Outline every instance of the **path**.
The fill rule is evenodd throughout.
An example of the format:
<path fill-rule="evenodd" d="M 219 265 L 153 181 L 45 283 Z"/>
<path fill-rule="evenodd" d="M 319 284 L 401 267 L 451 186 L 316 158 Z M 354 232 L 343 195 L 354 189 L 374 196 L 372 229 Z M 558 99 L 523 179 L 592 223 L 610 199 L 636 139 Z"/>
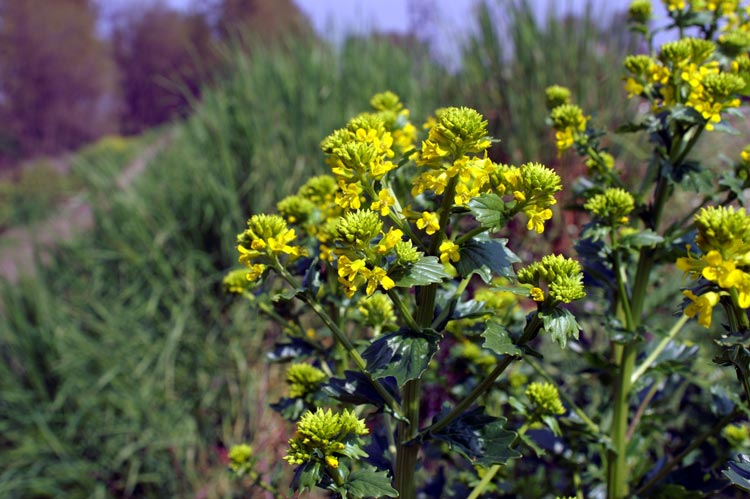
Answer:
<path fill-rule="evenodd" d="M 0 234 L 0 278 L 15 282 L 23 275 L 33 275 L 35 268 L 35 252 L 43 256 L 45 248 L 51 248 L 61 241 L 68 241 L 93 227 L 93 211 L 87 200 L 86 193 L 79 193 L 59 206 L 55 214 L 45 220 L 28 227 L 14 227 Z M 168 131 L 147 147 L 140 155 L 124 168 L 116 180 L 116 185 L 121 189 L 126 189 L 156 155 L 170 143 L 174 135 L 174 131 Z"/>

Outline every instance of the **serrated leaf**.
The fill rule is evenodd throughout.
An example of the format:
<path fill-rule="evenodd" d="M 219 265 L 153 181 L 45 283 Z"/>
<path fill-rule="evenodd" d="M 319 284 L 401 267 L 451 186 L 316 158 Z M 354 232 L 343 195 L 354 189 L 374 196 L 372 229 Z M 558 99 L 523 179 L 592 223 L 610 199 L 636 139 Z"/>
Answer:
<path fill-rule="evenodd" d="M 652 247 L 663 242 L 664 238 L 652 230 L 649 229 L 622 236 L 619 242 L 620 246 L 635 248 L 648 247 Z"/>
<path fill-rule="evenodd" d="M 540 311 L 539 315 L 543 322 L 543 328 L 551 337 L 555 341 L 560 344 L 561 348 L 565 348 L 569 338 L 578 339 L 580 327 L 572 313 L 566 309 L 557 307 L 552 309 Z"/>
<path fill-rule="evenodd" d="M 484 340 L 483 347 L 491 350 L 498 355 L 506 355 L 520 356 L 522 352 L 513 342 L 507 329 L 501 325 L 490 321 L 481 336 L 486 339 Z"/>
<path fill-rule="evenodd" d="M 298 491 L 311 490 L 316 487 L 322 478 L 321 466 L 319 462 L 316 461 L 312 462 L 308 462 L 298 467 L 295 472 L 292 482 L 292 487 Z"/>
<path fill-rule="evenodd" d="M 368 498 L 372 497 L 376 498 L 385 497 L 398 497 L 398 492 L 391 486 L 392 482 L 385 471 L 368 470 L 364 469 L 355 471 L 349 474 L 345 487 L 355 498 Z"/>
<path fill-rule="evenodd" d="M 482 466 L 487 467 L 497 464 L 505 464 L 508 460 L 521 457 L 521 455 L 511 447 L 516 437 L 516 433 L 505 429 L 504 425 L 507 419 L 489 416 L 484 413 L 483 408 L 476 408 L 458 417 L 446 427 L 438 432 L 432 433 L 433 437 L 449 444 L 451 448 L 471 461 Z M 445 416 L 445 410 L 438 418 Z"/>
<path fill-rule="evenodd" d="M 508 222 L 508 218 L 506 205 L 502 198 L 496 194 L 492 193 L 486 193 L 472 199 L 468 204 L 470 210 L 482 227 L 492 230 L 497 230 L 505 226 Z"/>
<path fill-rule="evenodd" d="M 657 357 L 653 364 L 652 368 L 670 374 L 681 368 L 687 368 L 691 367 L 693 361 L 699 350 L 699 345 L 690 346 L 683 344 L 679 344 L 671 340 Z"/>
<path fill-rule="evenodd" d="M 330 379 L 322 388 L 323 392 L 331 397 L 348 404 L 360 405 L 363 404 L 371 404 L 381 409 L 388 407 L 383 398 L 380 394 L 372 385 L 365 375 L 358 371 L 344 371 L 344 379 L 338 378 Z M 389 393 L 393 396 L 395 400 L 399 401 L 399 394 L 394 378 L 384 378 L 381 383 Z"/>
<path fill-rule="evenodd" d="M 461 276 L 466 277 L 474 273 L 478 275 L 487 283 L 491 282 L 493 274 L 511 278 L 515 276 L 512 264 L 521 261 L 518 257 L 506 247 L 507 239 L 493 239 L 481 241 L 474 239 L 461 245 L 460 252 L 460 259 L 456 264 L 456 269 Z"/>
<path fill-rule="evenodd" d="M 728 462 L 729 469 L 721 471 L 730 481 L 733 485 L 745 491 L 750 492 L 750 455 L 742 454 L 737 456 L 738 461 L 732 461 Z"/>
<path fill-rule="evenodd" d="M 367 361 L 367 370 L 377 379 L 389 376 L 395 377 L 399 387 L 403 386 L 407 381 L 419 378 L 426 369 L 430 361 L 436 352 L 439 339 L 438 335 L 433 336 L 422 333 L 415 333 L 410 331 L 400 330 L 400 331 L 383 336 L 374 341 L 362 354 L 363 358 Z"/>
<path fill-rule="evenodd" d="M 446 272 L 442 263 L 434 256 L 425 256 L 413 264 L 409 265 L 405 272 L 405 274 L 396 280 L 396 286 L 402 287 L 425 286 L 434 283 L 442 282 L 443 280 L 452 277 Z"/>

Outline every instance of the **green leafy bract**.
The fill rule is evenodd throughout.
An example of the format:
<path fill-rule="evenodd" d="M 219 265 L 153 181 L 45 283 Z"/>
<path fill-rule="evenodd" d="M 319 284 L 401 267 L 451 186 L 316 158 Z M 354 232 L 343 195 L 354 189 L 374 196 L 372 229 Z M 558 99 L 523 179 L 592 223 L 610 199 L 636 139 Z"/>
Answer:
<path fill-rule="evenodd" d="M 350 472 L 345 488 L 353 497 L 362 498 L 367 498 L 372 497 L 376 498 L 385 497 L 398 497 L 398 493 L 391 485 L 391 480 L 385 471 L 379 471 L 364 469 Z"/>
<path fill-rule="evenodd" d="M 460 252 L 460 259 L 456 264 L 457 271 L 463 276 L 468 276 L 474 273 L 480 276 L 485 283 L 490 283 L 494 274 L 505 277 L 511 277 L 515 275 L 511 264 L 521 261 L 518 257 L 506 247 L 507 239 L 493 239 L 482 241 L 473 239 L 466 243 L 461 245 Z"/>
<path fill-rule="evenodd" d="M 402 328 L 400 331 L 383 336 L 374 341 L 361 355 L 367 360 L 367 369 L 375 379 L 391 376 L 395 377 L 399 386 L 403 386 L 407 381 L 419 378 L 426 369 L 437 350 L 439 337 L 436 333 L 417 333 Z"/>
<path fill-rule="evenodd" d="M 487 467 L 497 464 L 505 464 L 508 460 L 521 457 L 521 455 L 511 447 L 516 437 L 516 433 L 505 429 L 506 418 L 495 418 L 484 413 L 481 407 L 468 412 L 457 418 L 446 427 L 438 432 L 432 433 L 433 437 L 447 443 L 457 452 L 476 464 Z M 439 420 L 445 414 L 441 414 L 437 419 Z"/>
<path fill-rule="evenodd" d="M 509 355 L 520 356 L 522 352 L 513 342 L 507 329 L 498 323 L 490 322 L 481 336 L 486 339 L 484 340 L 483 347 L 487 348 L 499 355 Z"/>
<path fill-rule="evenodd" d="M 449 279 L 451 276 L 447 274 L 441 262 L 434 256 L 427 256 L 420 259 L 420 260 L 408 266 L 405 272 L 402 276 L 396 278 L 396 286 L 402 287 L 425 286 L 430 284 L 442 282 L 445 279 Z"/>
<path fill-rule="evenodd" d="M 469 201 L 468 205 L 470 210 L 482 227 L 486 228 L 492 231 L 498 230 L 504 227 L 507 223 L 509 219 L 505 203 L 501 197 L 493 193 L 485 193 Z"/>
<path fill-rule="evenodd" d="M 580 327 L 572 313 L 566 309 L 562 308 L 554 308 L 547 310 L 540 310 L 539 315 L 543 322 L 543 328 L 551 337 L 555 341 L 560 344 L 561 348 L 565 348 L 569 338 L 578 339 Z"/>

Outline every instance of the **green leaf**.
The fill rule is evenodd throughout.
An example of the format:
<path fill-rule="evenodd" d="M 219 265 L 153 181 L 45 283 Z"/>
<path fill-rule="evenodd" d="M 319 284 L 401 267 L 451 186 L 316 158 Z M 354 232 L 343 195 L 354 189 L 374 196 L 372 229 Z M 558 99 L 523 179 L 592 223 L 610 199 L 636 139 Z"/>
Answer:
<path fill-rule="evenodd" d="M 277 293 L 272 296 L 272 301 L 275 303 L 283 302 L 292 300 L 296 297 L 304 293 L 306 291 L 302 288 L 296 288 L 292 289 L 286 289 Z"/>
<path fill-rule="evenodd" d="M 569 338 L 578 339 L 580 327 L 572 313 L 566 309 L 562 308 L 554 308 L 552 309 L 539 311 L 539 315 L 543 322 L 543 329 L 550 335 L 552 339 L 560 344 L 561 348 L 565 348 Z"/>
<path fill-rule="evenodd" d="M 491 282 L 493 274 L 511 278 L 515 276 L 512 264 L 521 261 L 518 257 L 506 247 L 507 239 L 493 239 L 482 241 L 474 239 L 462 245 L 459 251 L 461 259 L 456 264 L 456 269 L 461 276 L 465 277 L 475 273 L 481 277 L 486 284 Z"/>
<path fill-rule="evenodd" d="M 307 462 L 296 469 L 292 482 L 292 487 L 301 492 L 305 490 L 311 490 L 315 488 L 322 478 L 321 466 L 319 462 L 315 461 L 311 462 Z"/>
<path fill-rule="evenodd" d="M 445 270 L 441 262 L 434 256 L 425 256 L 415 263 L 408 266 L 404 275 L 396 280 L 396 286 L 403 287 L 423 286 L 441 282 L 445 279 L 451 277 Z"/>
<path fill-rule="evenodd" d="M 635 248 L 648 247 L 652 247 L 663 242 L 664 238 L 652 230 L 648 229 L 623 236 L 619 242 L 620 246 Z"/>
<path fill-rule="evenodd" d="M 745 454 L 741 454 L 737 457 L 739 461 L 732 461 L 728 462 L 729 469 L 721 471 L 730 481 L 733 485 L 745 491 L 750 492 L 750 455 Z"/>
<path fill-rule="evenodd" d="M 482 346 L 491 350 L 498 355 L 506 355 L 520 356 L 522 352 L 513 342 L 507 329 L 498 323 L 489 322 L 485 330 L 481 335 L 485 340 Z"/>
<path fill-rule="evenodd" d="M 487 467 L 497 464 L 505 464 L 508 460 L 521 457 L 521 455 L 511 447 L 516 437 L 516 433 L 505 429 L 506 418 L 496 418 L 485 414 L 481 407 L 463 414 L 454 420 L 446 427 L 438 432 L 432 433 L 433 437 L 449 444 L 451 448 L 474 463 Z M 445 415 L 445 411 L 438 416 L 438 420 Z"/>
<path fill-rule="evenodd" d="M 379 471 L 363 469 L 350 473 L 345 487 L 354 498 L 368 498 L 373 497 L 377 498 L 384 497 L 398 497 L 398 493 L 391 485 L 391 480 L 385 471 Z"/>
<path fill-rule="evenodd" d="M 470 210 L 482 227 L 487 228 L 494 231 L 504 227 L 509 220 L 506 205 L 502 198 L 496 194 L 492 193 L 487 194 L 485 193 L 471 200 L 468 205 Z"/>
<path fill-rule="evenodd" d="M 374 341 L 361 355 L 367 360 L 367 369 L 375 379 L 394 376 L 399 386 L 403 386 L 407 381 L 419 378 L 426 369 L 430 361 L 436 352 L 440 337 L 436 334 L 415 333 L 410 331 L 400 330 L 400 331 L 383 336 Z"/>

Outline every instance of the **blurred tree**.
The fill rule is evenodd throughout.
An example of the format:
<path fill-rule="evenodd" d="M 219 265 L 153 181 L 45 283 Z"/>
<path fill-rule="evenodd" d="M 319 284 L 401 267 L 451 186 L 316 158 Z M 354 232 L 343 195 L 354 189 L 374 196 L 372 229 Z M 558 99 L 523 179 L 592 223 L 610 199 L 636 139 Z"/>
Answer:
<path fill-rule="evenodd" d="M 218 60 L 213 46 L 214 40 L 211 26 L 206 14 L 197 12 L 179 12 L 160 3 L 152 3 L 139 10 L 135 9 L 121 12 L 112 30 L 112 42 L 115 58 L 120 74 L 120 84 L 123 100 L 121 123 L 123 131 L 131 133 L 162 123 L 183 113 L 188 109 L 190 98 L 199 96 L 199 89 L 214 69 Z"/>
<path fill-rule="evenodd" d="M 259 39 L 266 41 L 273 41 L 289 35 L 308 35 L 312 33 L 312 29 L 308 21 L 297 7 L 292 0 L 214 0 L 218 14 L 217 21 L 218 30 L 223 39 L 238 39 L 244 44 Z"/>
<path fill-rule="evenodd" d="M 116 104 L 117 100 L 115 70 L 106 44 L 96 34 L 97 11 L 89 0 L 0 0 L 0 132 L 0 157 L 7 161 L 22 156 L 51 153 L 74 148 L 85 142 L 116 129 Z"/>

